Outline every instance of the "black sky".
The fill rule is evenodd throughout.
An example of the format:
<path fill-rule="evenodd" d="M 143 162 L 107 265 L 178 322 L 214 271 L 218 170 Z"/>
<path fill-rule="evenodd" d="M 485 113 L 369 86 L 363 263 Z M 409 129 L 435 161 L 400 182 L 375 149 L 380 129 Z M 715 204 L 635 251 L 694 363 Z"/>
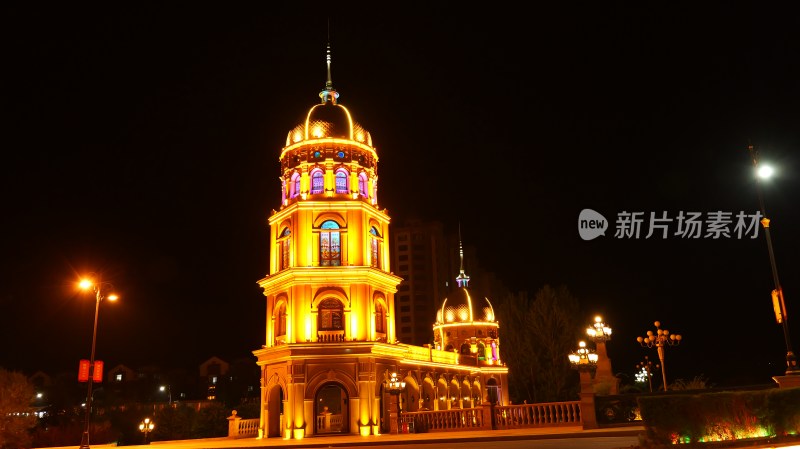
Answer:
<path fill-rule="evenodd" d="M 1 367 L 31 371 L 73 370 L 78 359 L 88 357 L 94 301 L 70 288 L 77 275 L 94 270 L 121 290 L 122 302 L 102 304 L 96 356 L 110 364 L 194 366 L 211 356 L 246 357 L 263 343 L 265 305 L 256 282 L 268 271 L 268 214 L 280 204 L 278 152 L 324 86 L 328 18 L 333 56 L 333 81 L 342 102 L 371 133 L 379 155 L 379 202 L 398 224 L 410 217 L 441 220 L 454 232 L 460 222 L 464 243 L 475 246 L 482 265 L 513 289 L 534 292 L 544 284 L 566 284 L 580 300 L 588 321 L 601 312 L 617 335 L 608 346 L 615 372 L 629 373 L 647 352 L 634 341 L 657 321 L 686 337 L 681 347 L 668 350 L 670 377 L 709 376 L 714 383 L 767 383 L 783 371 L 784 337 L 772 314 L 769 295 L 773 285 L 764 235 L 754 239 L 614 239 L 613 221 L 618 212 L 754 212 L 759 208 L 746 145 L 751 142 L 780 169 L 777 178 L 764 186 L 766 208 L 773 221 L 773 242 L 789 312 L 800 310 L 800 271 L 798 151 L 800 144 L 800 19 L 781 5 L 678 2 L 666 4 L 590 3 L 565 6 L 498 6 L 478 11 L 442 5 L 357 7 L 309 3 L 290 8 L 264 4 L 54 5 L 43 7 L 4 6 L 3 47 L 3 226 L 0 296 Z M 577 235 L 577 215 L 588 207 L 613 220 L 607 236 L 586 242 Z M 793 344 L 800 347 L 800 322 L 792 321 Z"/>

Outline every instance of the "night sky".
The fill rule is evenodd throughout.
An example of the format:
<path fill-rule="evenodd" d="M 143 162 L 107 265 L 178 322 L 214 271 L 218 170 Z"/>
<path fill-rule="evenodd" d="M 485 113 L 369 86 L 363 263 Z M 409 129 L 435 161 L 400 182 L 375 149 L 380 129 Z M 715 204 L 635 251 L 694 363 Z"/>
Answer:
<path fill-rule="evenodd" d="M 136 4 L 3 6 L 3 89 L 2 238 L 0 242 L 0 367 L 28 372 L 72 370 L 89 355 L 95 299 L 73 287 L 80 275 L 97 271 L 121 293 L 122 301 L 101 303 L 96 356 L 108 365 L 194 367 L 213 355 L 229 360 L 248 356 L 264 342 L 265 302 L 256 282 L 268 272 L 269 213 L 280 206 L 279 154 L 288 133 L 317 101 L 326 78 L 325 57 L 329 19 L 333 82 L 342 103 L 371 134 L 379 156 L 379 201 L 397 225 L 412 217 L 441 221 L 476 250 L 481 263 L 513 290 L 533 293 L 544 285 L 567 285 L 580 301 L 587 325 L 600 313 L 615 332 L 608 348 L 615 372 L 632 376 L 636 362 L 657 354 L 635 343 L 659 319 L 668 330 L 685 335 L 680 347 L 666 349 L 669 380 L 703 375 L 716 385 L 769 383 L 784 370 L 785 343 L 771 308 L 772 275 L 763 230 L 756 237 L 684 238 L 675 235 L 646 237 L 650 212 L 674 218 L 682 212 L 753 214 L 760 209 L 747 144 L 759 149 L 761 163 L 774 163 L 778 176 L 762 184 L 780 278 L 786 295 L 793 345 L 800 349 L 800 214 L 796 206 L 800 201 L 800 18 L 782 5 L 751 3 L 600 3 L 472 9 L 444 6 L 347 8 L 326 3 L 280 8 L 266 2 L 258 4 Z M 594 209 L 610 222 L 605 235 L 587 242 L 578 235 L 578 216 L 583 209 Z M 640 238 L 614 238 L 617 215 L 642 211 L 645 220 Z"/>

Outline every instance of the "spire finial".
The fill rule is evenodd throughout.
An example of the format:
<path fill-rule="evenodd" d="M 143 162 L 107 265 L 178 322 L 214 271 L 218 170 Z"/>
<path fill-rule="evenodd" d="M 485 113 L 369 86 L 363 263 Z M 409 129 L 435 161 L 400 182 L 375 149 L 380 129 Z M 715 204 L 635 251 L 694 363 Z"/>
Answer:
<path fill-rule="evenodd" d="M 464 269 L 464 256 L 462 242 L 460 221 L 458 226 L 459 242 L 460 269 L 459 274 L 456 278 L 456 280 L 458 287 L 468 287 L 469 276 L 466 275 Z"/>
<path fill-rule="evenodd" d="M 328 18 L 327 42 L 326 53 L 327 78 L 326 80 L 325 87 L 319 95 L 323 104 L 330 102 L 335 105 L 339 95 L 333 87 L 331 72 L 331 61 L 330 28 L 330 18 Z"/>

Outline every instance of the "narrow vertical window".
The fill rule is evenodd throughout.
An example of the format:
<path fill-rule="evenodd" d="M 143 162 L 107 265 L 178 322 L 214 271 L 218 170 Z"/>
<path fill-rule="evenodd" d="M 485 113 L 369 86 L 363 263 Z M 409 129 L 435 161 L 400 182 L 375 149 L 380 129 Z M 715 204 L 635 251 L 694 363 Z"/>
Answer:
<path fill-rule="evenodd" d="M 323 174 L 322 170 L 317 169 L 312 172 L 312 181 L 311 194 L 318 194 L 323 193 L 324 187 L 324 181 Z"/>
<path fill-rule="evenodd" d="M 300 192 L 300 181 L 301 177 L 299 173 L 294 173 L 292 176 L 290 197 L 293 198 L 299 196 Z"/>
<path fill-rule="evenodd" d="M 341 235 L 339 226 L 335 221 L 329 220 L 322 223 L 319 242 L 320 252 L 320 266 L 341 266 Z"/>
<path fill-rule="evenodd" d="M 375 227 L 373 225 L 370 229 L 370 266 L 377 268 L 381 268 L 380 259 L 382 238 Z"/>
<path fill-rule="evenodd" d="M 368 186 L 368 178 L 366 174 L 367 173 L 361 172 L 359 175 L 359 192 L 362 197 L 367 198 L 369 197 Z"/>
<path fill-rule="evenodd" d="M 336 172 L 335 181 L 335 185 L 336 193 L 349 193 L 348 182 L 348 174 L 346 170 L 341 169 Z"/>
<path fill-rule="evenodd" d="M 377 333 L 386 334 L 386 311 L 382 304 L 377 303 L 375 313 L 375 329 Z"/>
<path fill-rule="evenodd" d="M 285 227 L 278 238 L 278 252 L 279 256 L 278 265 L 278 270 L 282 270 L 288 268 L 290 265 L 290 257 L 291 237 L 291 233 L 288 227 Z"/>
<path fill-rule="evenodd" d="M 276 337 L 286 336 L 287 324 L 286 303 L 281 303 L 278 308 L 276 315 L 275 332 Z"/>

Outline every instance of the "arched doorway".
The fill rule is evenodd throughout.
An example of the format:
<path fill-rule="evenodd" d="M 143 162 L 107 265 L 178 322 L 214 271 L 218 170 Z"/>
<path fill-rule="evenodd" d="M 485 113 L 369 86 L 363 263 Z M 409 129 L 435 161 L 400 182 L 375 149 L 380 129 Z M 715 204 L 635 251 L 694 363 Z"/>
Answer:
<path fill-rule="evenodd" d="M 284 396 L 282 388 L 278 385 L 274 385 L 269 391 L 267 395 L 267 437 L 281 437 L 282 422 L 283 418 Z"/>
<path fill-rule="evenodd" d="M 492 404 L 497 404 L 500 398 L 499 389 L 496 379 L 491 378 L 486 382 L 488 401 Z"/>
<path fill-rule="evenodd" d="M 349 415 L 348 404 L 349 402 L 347 393 L 343 387 L 337 383 L 330 382 L 323 385 L 317 392 L 315 396 L 315 434 L 349 433 Z"/>

